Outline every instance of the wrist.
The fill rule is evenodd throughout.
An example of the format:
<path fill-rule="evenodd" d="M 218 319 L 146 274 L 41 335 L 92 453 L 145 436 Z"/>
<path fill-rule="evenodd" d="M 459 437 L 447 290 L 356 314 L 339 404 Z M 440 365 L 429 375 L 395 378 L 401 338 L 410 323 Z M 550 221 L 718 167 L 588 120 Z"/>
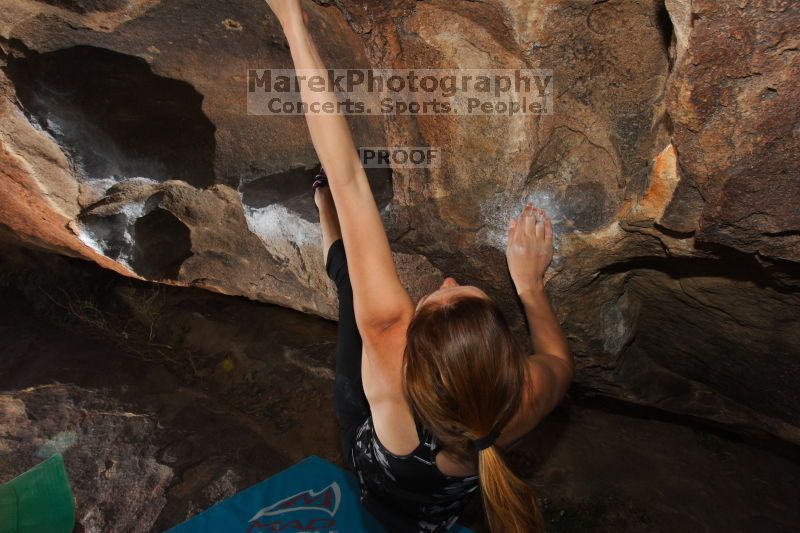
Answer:
<path fill-rule="evenodd" d="M 517 294 L 522 300 L 529 296 L 537 296 L 544 293 L 544 279 L 531 282 L 529 282 L 523 285 L 516 285 Z"/>

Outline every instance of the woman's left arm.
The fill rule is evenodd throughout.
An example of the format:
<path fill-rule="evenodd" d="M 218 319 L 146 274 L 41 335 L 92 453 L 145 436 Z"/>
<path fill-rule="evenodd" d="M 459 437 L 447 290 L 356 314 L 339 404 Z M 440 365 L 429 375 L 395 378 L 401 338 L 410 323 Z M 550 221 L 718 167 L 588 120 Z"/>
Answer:
<path fill-rule="evenodd" d="M 305 114 L 313 145 L 326 172 L 340 222 L 353 292 L 356 321 L 362 336 L 367 343 L 383 334 L 395 325 L 407 323 L 413 313 L 413 303 L 399 280 L 384 227 L 364 169 L 358 156 L 346 118 L 342 114 L 311 113 Z M 270 6 L 279 18 L 291 50 L 295 70 L 307 76 L 318 75 L 327 79 L 327 71 L 305 23 L 299 0 L 267 0 Z M 308 105 L 336 105 L 337 99 L 335 93 L 324 91 L 311 91 L 307 84 L 301 84 L 301 99 Z"/>

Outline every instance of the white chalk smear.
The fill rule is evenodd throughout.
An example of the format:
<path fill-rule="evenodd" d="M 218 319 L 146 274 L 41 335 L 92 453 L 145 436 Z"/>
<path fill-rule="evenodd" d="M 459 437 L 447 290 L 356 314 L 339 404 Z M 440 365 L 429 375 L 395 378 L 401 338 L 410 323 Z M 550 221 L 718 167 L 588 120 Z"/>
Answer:
<path fill-rule="evenodd" d="M 499 195 L 481 205 L 481 217 L 484 222 L 483 237 L 486 244 L 502 251 L 506 250 L 509 224 L 510 219 L 518 216 L 526 203 L 530 203 L 534 206 L 543 209 L 553 222 L 554 230 L 556 236 L 566 219 L 555 200 L 552 193 L 548 191 L 535 191 L 521 198 L 509 198 L 507 194 Z"/>
<path fill-rule="evenodd" d="M 78 237 L 80 241 L 94 250 L 122 264 L 133 271 L 132 260 L 135 235 L 134 226 L 137 220 L 147 214 L 146 199 L 117 204 L 117 209 L 108 216 L 101 219 L 92 219 L 92 224 L 78 223 Z M 139 177 L 124 179 L 110 177 L 102 180 L 96 180 L 92 185 L 97 183 L 99 187 L 106 187 L 103 193 L 118 183 L 134 181 L 144 184 L 157 184 L 158 182 L 149 178 Z M 114 215 L 122 215 L 121 219 Z"/>
<path fill-rule="evenodd" d="M 132 260 L 135 234 L 134 227 L 136 220 L 145 215 L 145 201 L 140 201 L 121 205 L 116 214 L 123 215 L 122 220 L 109 217 L 103 220 L 96 220 L 90 225 L 80 223 L 78 237 L 82 242 L 96 251 L 124 265 L 129 269 L 133 271 Z"/>
<path fill-rule="evenodd" d="M 311 244 L 318 245 L 320 236 L 320 230 L 318 225 L 305 220 L 296 213 L 279 204 L 273 204 L 260 208 L 254 208 L 243 204 L 245 215 L 249 229 L 260 238 L 266 244 L 271 245 L 278 242 L 290 242 L 302 247 Z"/>
<path fill-rule="evenodd" d="M 62 454 L 71 447 L 78 441 L 78 435 L 73 431 L 65 431 L 57 434 L 54 438 L 46 440 L 38 449 L 34 454 L 37 458 L 44 459 L 48 458 L 56 454 Z"/>
<path fill-rule="evenodd" d="M 254 208 L 243 204 L 246 221 L 251 232 L 259 237 L 267 250 L 274 256 L 286 262 L 299 263 L 301 267 L 295 272 L 304 272 L 309 276 L 322 268 L 320 251 L 321 233 L 319 225 L 305 220 L 296 213 L 279 204 L 274 204 L 260 208 Z"/>

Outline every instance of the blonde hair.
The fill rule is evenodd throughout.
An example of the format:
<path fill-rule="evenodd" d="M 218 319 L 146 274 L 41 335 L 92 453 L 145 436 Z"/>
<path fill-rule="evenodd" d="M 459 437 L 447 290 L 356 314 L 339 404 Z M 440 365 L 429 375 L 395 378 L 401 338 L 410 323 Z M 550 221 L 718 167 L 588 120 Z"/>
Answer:
<path fill-rule="evenodd" d="M 409 325 L 404 360 L 404 390 L 414 413 L 449 453 L 463 463 L 473 464 L 477 461 L 483 502 L 491 531 L 498 533 L 529 533 L 542 531 L 542 518 L 533 493 L 529 486 L 509 469 L 499 449 L 493 444 L 478 452 L 474 444 L 475 440 L 502 430 L 514 414 L 522 399 L 525 377 L 524 356 L 517 346 L 502 314 L 490 299 L 470 296 L 451 300 L 444 303 L 423 305 L 417 312 Z"/>

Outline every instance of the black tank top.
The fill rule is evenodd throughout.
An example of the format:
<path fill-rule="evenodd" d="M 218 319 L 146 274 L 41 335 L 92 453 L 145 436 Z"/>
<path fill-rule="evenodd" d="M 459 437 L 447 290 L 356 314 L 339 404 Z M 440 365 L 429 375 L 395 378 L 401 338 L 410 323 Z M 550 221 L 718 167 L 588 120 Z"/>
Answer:
<path fill-rule="evenodd" d="M 351 463 L 358 475 L 361 489 L 361 503 L 392 533 L 418 532 L 431 533 L 445 532 L 456 522 L 457 518 L 479 487 L 479 476 L 449 476 L 442 473 L 436 465 L 436 455 L 441 449 L 434 436 L 418 423 L 417 428 L 420 445 L 408 455 L 395 455 L 388 451 L 378 440 L 370 415 L 358 428 L 350 456 Z"/>

